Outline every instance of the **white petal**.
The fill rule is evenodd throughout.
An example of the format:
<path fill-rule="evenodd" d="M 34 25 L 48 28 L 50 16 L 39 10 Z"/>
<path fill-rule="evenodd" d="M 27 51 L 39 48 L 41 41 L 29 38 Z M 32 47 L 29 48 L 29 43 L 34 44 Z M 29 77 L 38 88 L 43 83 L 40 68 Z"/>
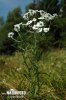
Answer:
<path fill-rule="evenodd" d="M 43 29 L 46 34 L 48 32 L 50 28 L 45 28 Z"/>
<path fill-rule="evenodd" d="M 42 28 L 39 28 L 38 31 L 40 34 L 42 32 Z"/>

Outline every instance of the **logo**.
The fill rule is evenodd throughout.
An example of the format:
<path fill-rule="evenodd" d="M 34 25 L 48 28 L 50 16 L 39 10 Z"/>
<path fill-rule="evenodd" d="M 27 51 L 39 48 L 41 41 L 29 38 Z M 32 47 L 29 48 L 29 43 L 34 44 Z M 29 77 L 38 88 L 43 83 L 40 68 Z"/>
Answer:
<path fill-rule="evenodd" d="M 2 93 L 2 96 L 6 96 L 12 98 L 24 98 L 26 94 L 26 91 L 19 91 L 15 89 L 11 89 L 8 91 L 5 92 L 7 93 Z"/>

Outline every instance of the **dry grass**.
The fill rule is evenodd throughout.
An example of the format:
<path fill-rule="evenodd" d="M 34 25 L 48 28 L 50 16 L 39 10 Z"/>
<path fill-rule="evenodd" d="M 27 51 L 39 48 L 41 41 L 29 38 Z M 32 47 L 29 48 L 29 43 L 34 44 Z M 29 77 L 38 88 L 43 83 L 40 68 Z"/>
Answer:
<path fill-rule="evenodd" d="M 45 52 L 47 53 L 43 54 L 41 60 L 37 63 L 41 66 L 40 68 L 40 72 L 43 73 L 41 76 L 42 77 L 40 81 L 43 81 L 43 83 L 40 90 L 40 94 L 42 97 L 43 98 L 47 98 L 44 100 L 65 100 L 66 88 L 65 84 L 66 86 L 66 50 L 62 49 L 63 50 L 55 49 L 57 50 L 53 50 L 49 52 Z M 21 53 L 20 52 L 16 52 L 14 55 L 10 56 L 6 55 L 0 56 L 0 90 L 2 86 L 2 89 L 5 84 L 6 89 L 7 88 L 12 88 L 23 89 L 28 90 L 29 83 L 28 82 L 22 73 L 24 71 L 25 67 L 24 63 L 23 62 L 23 58 Z M 43 100 L 45 99 L 40 99 Z M 3 83 L 4 85 L 2 85 Z M 54 98 L 51 98 L 52 97 Z"/>

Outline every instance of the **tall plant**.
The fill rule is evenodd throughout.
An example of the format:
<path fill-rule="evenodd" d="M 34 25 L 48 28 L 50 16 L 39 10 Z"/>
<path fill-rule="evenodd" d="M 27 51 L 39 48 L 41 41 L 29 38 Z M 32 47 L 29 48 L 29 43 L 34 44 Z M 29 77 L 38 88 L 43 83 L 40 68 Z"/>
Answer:
<path fill-rule="evenodd" d="M 14 31 L 17 32 L 17 36 L 15 39 L 15 33 L 13 32 L 8 33 L 8 37 L 14 40 L 18 45 L 18 51 L 19 49 L 22 53 L 23 59 L 24 59 L 24 63 L 26 67 L 25 73 L 23 73 L 26 78 L 29 82 L 29 89 L 28 94 L 29 100 L 33 100 L 34 98 L 34 100 L 40 98 L 39 94 L 41 85 L 42 85 L 43 81 L 40 81 L 41 77 L 40 77 L 42 73 L 41 74 L 40 68 L 42 67 L 38 65 L 38 60 L 40 59 L 36 59 L 39 57 L 40 53 L 37 51 L 39 51 L 38 44 L 41 38 L 45 36 L 49 31 L 50 30 L 50 26 L 51 20 L 53 20 L 56 16 L 57 18 L 57 14 L 54 14 L 52 15 L 42 10 L 30 10 L 23 16 L 24 22 L 24 23 L 22 22 L 18 24 L 14 25 Z M 30 54 L 32 55 L 28 55 L 26 56 L 27 51 Z"/>

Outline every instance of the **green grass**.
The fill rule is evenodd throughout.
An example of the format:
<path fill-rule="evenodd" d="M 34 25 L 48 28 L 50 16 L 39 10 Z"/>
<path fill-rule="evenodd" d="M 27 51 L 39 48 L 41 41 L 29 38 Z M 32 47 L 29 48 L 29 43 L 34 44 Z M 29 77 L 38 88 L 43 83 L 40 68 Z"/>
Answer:
<path fill-rule="evenodd" d="M 40 93 L 41 99 L 42 100 L 65 100 L 66 98 L 66 50 L 62 49 L 61 50 L 57 49 L 55 49 L 50 51 L 49 51 L 43 54 L 41 59 L 42 60 L 38 61 L 38 63 L 40 67 L 40 69 L 39 69 L 41 74 L 40 77 L 41 77 L 40 80 L 41 81 L 43 82 L 40 88 L 39 95 Z M 25 66 L 23 62 L 23 58 L 21 53 L 20 52 L 16 52 L 15 54 L 11 56 L 7 55 L 4 55 L 0 56 L 0 92 L 2 92 L 8 90 L 10 88 L 15 88 L 19 90 L 24 90 L 28 91 L 29 87 L 29 82 L 25 77 L 23 74 L 26 67 Z M 29 64 L 29 61 L 28 62 Z"/>

